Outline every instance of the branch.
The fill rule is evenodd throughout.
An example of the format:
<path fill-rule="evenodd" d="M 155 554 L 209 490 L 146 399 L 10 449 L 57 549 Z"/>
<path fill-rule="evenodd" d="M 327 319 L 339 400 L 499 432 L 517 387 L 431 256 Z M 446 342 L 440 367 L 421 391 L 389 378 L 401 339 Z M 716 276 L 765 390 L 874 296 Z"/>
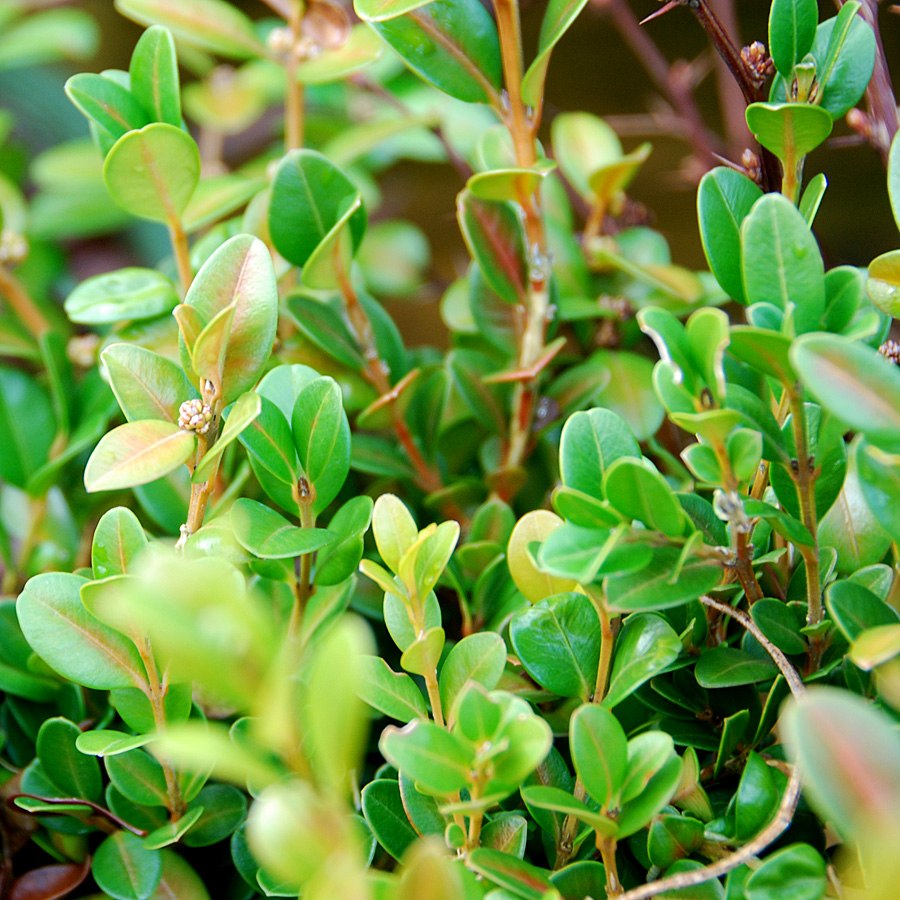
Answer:
<path fill-rule="evenodd" d="M 801 787 L 799 772 L 795 765 L 779 807 L 770 824 L 753 840 L 734 853 L 703 868 L 651 882 L 621 894 L 616 900 L 649 900 L 659 894 L 694 886 L 719 877 L 738 867 L 747 863 L 763 851 L 786 830 L 791 823 L 799 799 Z M 798 674 L 785 655 L 765 637 L 750 617 L 746 613 L 704 595 L 700 601 L 705 605 L 734 618 L 750 632 L 767 651 L 786 680 L 795 699 L 801 697 L 806 690 Z"/>

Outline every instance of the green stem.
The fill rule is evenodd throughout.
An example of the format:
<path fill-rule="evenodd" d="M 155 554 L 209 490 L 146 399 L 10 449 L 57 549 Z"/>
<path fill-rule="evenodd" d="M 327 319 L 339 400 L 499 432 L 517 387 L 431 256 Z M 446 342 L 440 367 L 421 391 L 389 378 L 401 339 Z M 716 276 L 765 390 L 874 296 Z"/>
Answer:
<path fill-rule="evenodd" d="M 295 558 L 295 599 L 289 625 L 289 636 L 294 639 L 298 636 L 312 588 L 311 574 L 312 568 L 312 553 L 307 553 Z M 293 494 L 298 507 L 300 524 L 303 529 L 315 528 L 315 516 L 311 507 L 315 496 L 306 478 L 302 475 L 298 483 L 293 489 Z"/>
<path fill-rule="evenodd" d="M 432 711 L 435 723 L 441 728 L 445 728 L 445 723 L 439 689 L 436 668 L 424 674 L 424 678 L 430 703 L 432 707 Z"/>
<path fill-rule="evenodd" d="M 782 162 L 783 173 L 781 193 L 791 201 L 794 205 L 798 204 L 800 197 L 800 190 L 804 161 L 804 157 L 800 157 L 798 161 L 792 153 L 786 153 L 786 157 Z"/>
<path fill-rule="evenodd" d="M 181 222 L 177 219 L 173 219 L 169 224 L 169 231 L 175 262 L 182 288 L 182 295 L 186 296 L 192 282 L 193 275 L 190 260 L 189 243 Z"/>
<path fill-rule="evenodd" d="M 613 837 L 598 839 L 597 844 L 606 873 L 606 893 L 608 898 L 618 897 L 622 892 L 622 888 L 617 871 L 616 854 L 617 840 Z"/>
<path fill-rule="evenodd" d="M 792 467 L 792 475 L 797 491 L 801 521 L 813 538 L 813 546 L 801 545 L 797 547 L 803 558 L 807 583 L 807 625 L 812 626 L 820 624 L 824 617 L 819 562 L 814 487 L 816 475 L 814 461 L 810 455 L 807 434 L 807 426 L 802 394 L 792 390 L 791 395 L 792 428 L 796 459 Z M 819 667 L 822 649 L 821 637 L 813 636 L 810 642 L 810 660 L 814 669 Z"/>

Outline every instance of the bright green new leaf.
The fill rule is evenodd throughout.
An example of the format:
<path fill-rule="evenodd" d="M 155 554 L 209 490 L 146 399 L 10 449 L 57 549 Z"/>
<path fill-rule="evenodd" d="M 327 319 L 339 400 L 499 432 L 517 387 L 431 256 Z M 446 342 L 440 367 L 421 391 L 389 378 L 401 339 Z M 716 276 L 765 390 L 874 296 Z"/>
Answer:
<path fill-rule="evenodd" d="M 44 771 L 66 795 L 96 801 L 100 799 L 102 791 L 101 773 L 97 760 L 80 752 L 76 747 L 76 739 L 81 733 L 77 725 L 62 717 L 54 717 L 44 721 L 38 733 L 36 745 L 37 757 Z"/>
<path fill-rule="evenodd" d="M 162 122 L 180 128 L 182 123 L 181 114 L 180 87 L 175 44 L 171 33 L 164 26 L 154 25 L 146 30 L 135 46 L 129 68 L 131 92 L 138 101 L 156 122 Z"/>
<path fill-rule="evenodd" d="M 116 203 L 133 215 L 172 226 L 177 225 L 199 181 L 200 173 L 200 158 L 196 143 L 188 134 L 175 126 L 164 123 L 154 123 L 135 131 L 131 131 L 119 138 L 107 155 L 104 165 L 103 176 L 108 189 Z"/>
<path fill-rule="evenodd" d="M 331 532 L 321 528 L 300 528 L 291 524 L 275 511 L 256 501 L 246 498 L 240 498 L 232 505 L 230 517 L 235 536 L 242 547 L 262 559 L 280 559 L 293 558 L 316 551 L 328 545 L 335 537 Z"/>
<path fill-rule="evenodd" d="M 466 742 L 429 721 L 418 720 L 400 729 L 390 725 L 383 733 L 379 742 L 379 748 L 385 758 L 405 774 L 414 779 L 419 789 L 437 796 L 448 796 L 465 786 L 469 781 L 474 750 Z"/>
<path fill-rule="evenodd" d="M 454 703 L 467 682 L 473 681 L 482 685 L 489 691 L 496 687 L 504 671 L 507 653 L 505 643 L 499 635 L 491 632 L 482 632 L 466 636 L 453 646 L 441 668 L 439 681 L 442 706 L 446 715 L 450 716 Z"/>
<path fill-rule="evenodd" d="M 106 512 L 98 522 L 93 537 L 91 557 L 94 579 L 103 579 L 113 575 L 125 574 L 129 569 L 132 561 L 136 554 L 147 545 L 148 541 L 140 522 L 132 511 L 124 507 L 117 507 Z"/>
<path fill-rule="evenodd" d="M 618 808 L 620 794 L 625 781 L 628 763 L 628 748 L 624 730 L 611 711 L 599 706 L 588 704 L 579 708 L 570 721 L 570 745 L 574 766 L 591 798 L 599 804 L 602 809 Z"/>
<path fill-rule="evenodd" d="M 624 516 L 641 521 L 650 529 L 657 530 L 670 537 L 677 537 L 683 534 L 685 526 L 685 516 L 675 494 L 661 475 L 638 459 L 620 458 L 610 465 L 603 477 L 603 491 L 611 505 Z"/>
<path fill-rule="evenodd" d="M 808 844 L 795 843 L 781 849 L 765 858 L 759 867 L 755 869 L 745 883 L 744 892 L 747 900 L 820 900 L 824 896 L 828 882 L 826 862 L 818 851 Z"/>
<path fill-rule="evenodd" d="M 564 523 L 559 517 L 548 510 L 533 510 L 522 517 L 513 530 L 507 546 L 507 558 L 510 574 L 517 587 L 531 603 L 535 603 L 550 596 L 575 589 L 576 583 L 570 579 L 560 578 L 542 573 L 536 566 L 530 555 L 530 547 L 535 542 L 542 542 L 556 529 Z"/>
<path fill-rule="evenodd" d="M 169 473 L 188 460 L 196 449 L 196 436 L 191 432 L 182 430 L 177 424 L 158 420 L 141 420 L 120 425 L 104 436 L 94 450 L 85 468 L 84 483 L 88 492 L 126 488 L 151 482 Z"/>
<path fill-rule="evenodd" d="M 105 76 L 91 73 L 82 73 L 71 77 L 66 83 L 65 89 L 68 97 L 83 114 L 114 142 L 133 129 L 140 129 L 151 122 L 149 114 L 129 91 L 119 83 Z"/>
<path fill-rule="evenodd" d="M 622 147 L 618 137 L 611 127 L 599 117 L 585 112 L 571 112 L 557 115 L 552 122 L 552 143 L 555 156 L 563 174 L 581 196 L 589 202 L 593 202 L 594 194 L 590 185 L 590 177 L 597 170 L 622 158 Z"/>
<path fill-rule="evenodd" d="M 628 618 L 616 641 L 615 658 L 607 692 L 602 703 L 611 709 L 648 680 L 661 672 L 677 659 L 682 649 L 681 641 L 673 628 L 660 616 L 649 614 L 637 614 Z"/>
<path fill-rule="evenodd" d="M 833 118 L 825 109 L 806 103 L 752 103 L 746 110 L 747 125 L 762 146 L 769 150 L 787 165 L 794 165 L 824 141 L 833 129 Z"/>
<path fill-rule="evenodd" d="M 129 267 L 90 278 L 81 283 L 65 300 L 65 311 L 71 321 L 81 324 L 97 325 L 118 323 L 127 320 L 149 319 L 171 311 L 179 302 L 177 293 L 171 280 L 157 270 Z"/>
<path fill-rule="evenodd" d="M 791 79 L 794 65 L 802 60 L 811 49 L 815 39 L 818 22 L 818 6 L 815 0 L 773 0 L 770 11 L 768 29 L 769 49 L 777 71 L 786 79 Z"/>
<path fill-rule="evenodd" d="M 428 718 L 428 712 L 421 691 L 409 675 L 394 672 L 380 656 L 363 656 L 361 660 L 361 677 L 357 686 L 358 695 L 368 704 L 383 714 L 403 722 L 418 718 L 423 720 Z"/>
<path fill-rule="evenodd" d="M 587 0 L 550 0 L 544 13 L 539 37 L 537 54 L 525 74 L 522 84 L 522 98 L 524 103 L 533 106 L 539 105 L 543 97 L 543 92 L 546 75 L 552 51 L 562 36 L 569 28 L 586 5 Z"/>
<path fill-rule="evenodd" d="M 559 788 L 551 786 L 530 786 L 522 789 L 521 794 L 527 806 L 554 811 L 567 815 L 571 815 L 593 828 L 600 835 L 606 837 L 614 837 L 618 830 L 615 821 L 607 816 L 594 811 L 571 794 Z"/>
<path fill-rule="evenodd" d="M 560 474 L 563 485 L 575 489 L 600 500 L 603 496 L 602 484 L 605 472 L 611 464 L 621 457 L 641 458 L 639 445 L 624 421 L 614 413 L 605 409 L 593 409 L 574 413 L 564 424 L 560 441 Z"/>
<path fill-rule="evenodd" d="M 118 831 L 105 839 L 95 853 L 91 868 L 94 879 L 104 892 L 115 900 L 148 900 L 157 888 L 162 874 L 162 856 L 160 851 L 145 849 L 141 838 L 127 831 Z"/>

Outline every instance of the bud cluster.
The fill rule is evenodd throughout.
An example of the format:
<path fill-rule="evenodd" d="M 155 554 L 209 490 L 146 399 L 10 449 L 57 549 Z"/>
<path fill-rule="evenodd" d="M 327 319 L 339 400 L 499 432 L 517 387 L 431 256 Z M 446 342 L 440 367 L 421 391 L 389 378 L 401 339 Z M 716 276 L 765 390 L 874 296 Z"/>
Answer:
<path fill-rule="evenodd" d="M 16 265 L 24 261 L 28 254 L 29 248 L 27 241 L 20 233 L 5 229 L 0 234 L 0 264 L 7 264 Z"/>
<path fill-rule="evenodd" d="M 766 46 L 761 41 L 755 41 L 749 45 L 742 48 L 741 53 L 741 58 L 758 80 L 762 81 L 774 74 L 775 70 L 773 60 L 768 54 Z"/>
<path fill-rule="evenodd" d="M 178 424 L 181 429 L 203 435 L 208 432 L 213 418 L 212 408 L 199 399 L 192 399 L 184 402 L 180 405 Z"/>

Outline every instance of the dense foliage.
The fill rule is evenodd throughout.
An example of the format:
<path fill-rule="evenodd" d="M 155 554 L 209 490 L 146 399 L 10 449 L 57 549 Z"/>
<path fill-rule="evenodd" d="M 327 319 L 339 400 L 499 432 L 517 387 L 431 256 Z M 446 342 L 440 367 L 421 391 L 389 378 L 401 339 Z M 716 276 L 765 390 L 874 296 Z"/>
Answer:
<path fill-rule="evenodd" d="M 816 0 L 773 0 L 766 47 L 734 48 L 705 0 L 688 3 L 739 82 L 756 147 L 737 165 L 711 168 L 698 184 L 698 225 L 710 273 L 674 264 L 663 235 L 641 223 L 625 192 L 652 148 L 625 150 L 610 125 L 588 112 L 559 111 L 540 140 L 545 80 L 553 51 L 587 0 L 549 0 L 534 55 L 525 59 L 516 0 L 355 0 L 354 15 L 327 0 L 267 0 L 267 17 L 255 22 L 224 0 L 116 0 L 117 11 L 146 26 L 126 71 L 75 74 L 65 85 L 91 136 L 44 152 L 30 167 L 31 198 L 9 172 L 0 178 L 0 443 L 0 668 L 3 793 L 0 899 L 43 900 L 71 895 L 143 900 L 301 896 L 310 900 L 580 900 L 591 897 L 781 900 L 893 896 L 900 811 L 900 347 L 887 339 L 900 294 L 900 251 L 827 271 L 812 228 L 828 182 L 803 178 L 804 162 L 845 116 L 886 153 L 889 195 L 900 223 L 900 149 L 877 110 L 897 107 L 883 81 L 869 90 L 869 114 L 854 108 L 883 64 L 876 33 L 856 0 L 820 23 Z M 407 346 L 384 304 L 420 294 L 429 280 L 429 244 L 415 224 L 386 217 L 378 175 L 406 159 L 456 166 L 458 226 L 472 262 L 440 301 L 450 349 Z M 0 66 L 92 53 L 96 28 L 81 11 L 22 2 L 0 6 Z M 123 228 L 136 217 L 167 228 L 172 254 L 157 268 L 126 267 L 73 284 L 59 307 L 60 245 Z M 229 171 L 225 138 L 272 125 L 271 109 L 284 109 L 284 125 L 260 154 Z"/>

